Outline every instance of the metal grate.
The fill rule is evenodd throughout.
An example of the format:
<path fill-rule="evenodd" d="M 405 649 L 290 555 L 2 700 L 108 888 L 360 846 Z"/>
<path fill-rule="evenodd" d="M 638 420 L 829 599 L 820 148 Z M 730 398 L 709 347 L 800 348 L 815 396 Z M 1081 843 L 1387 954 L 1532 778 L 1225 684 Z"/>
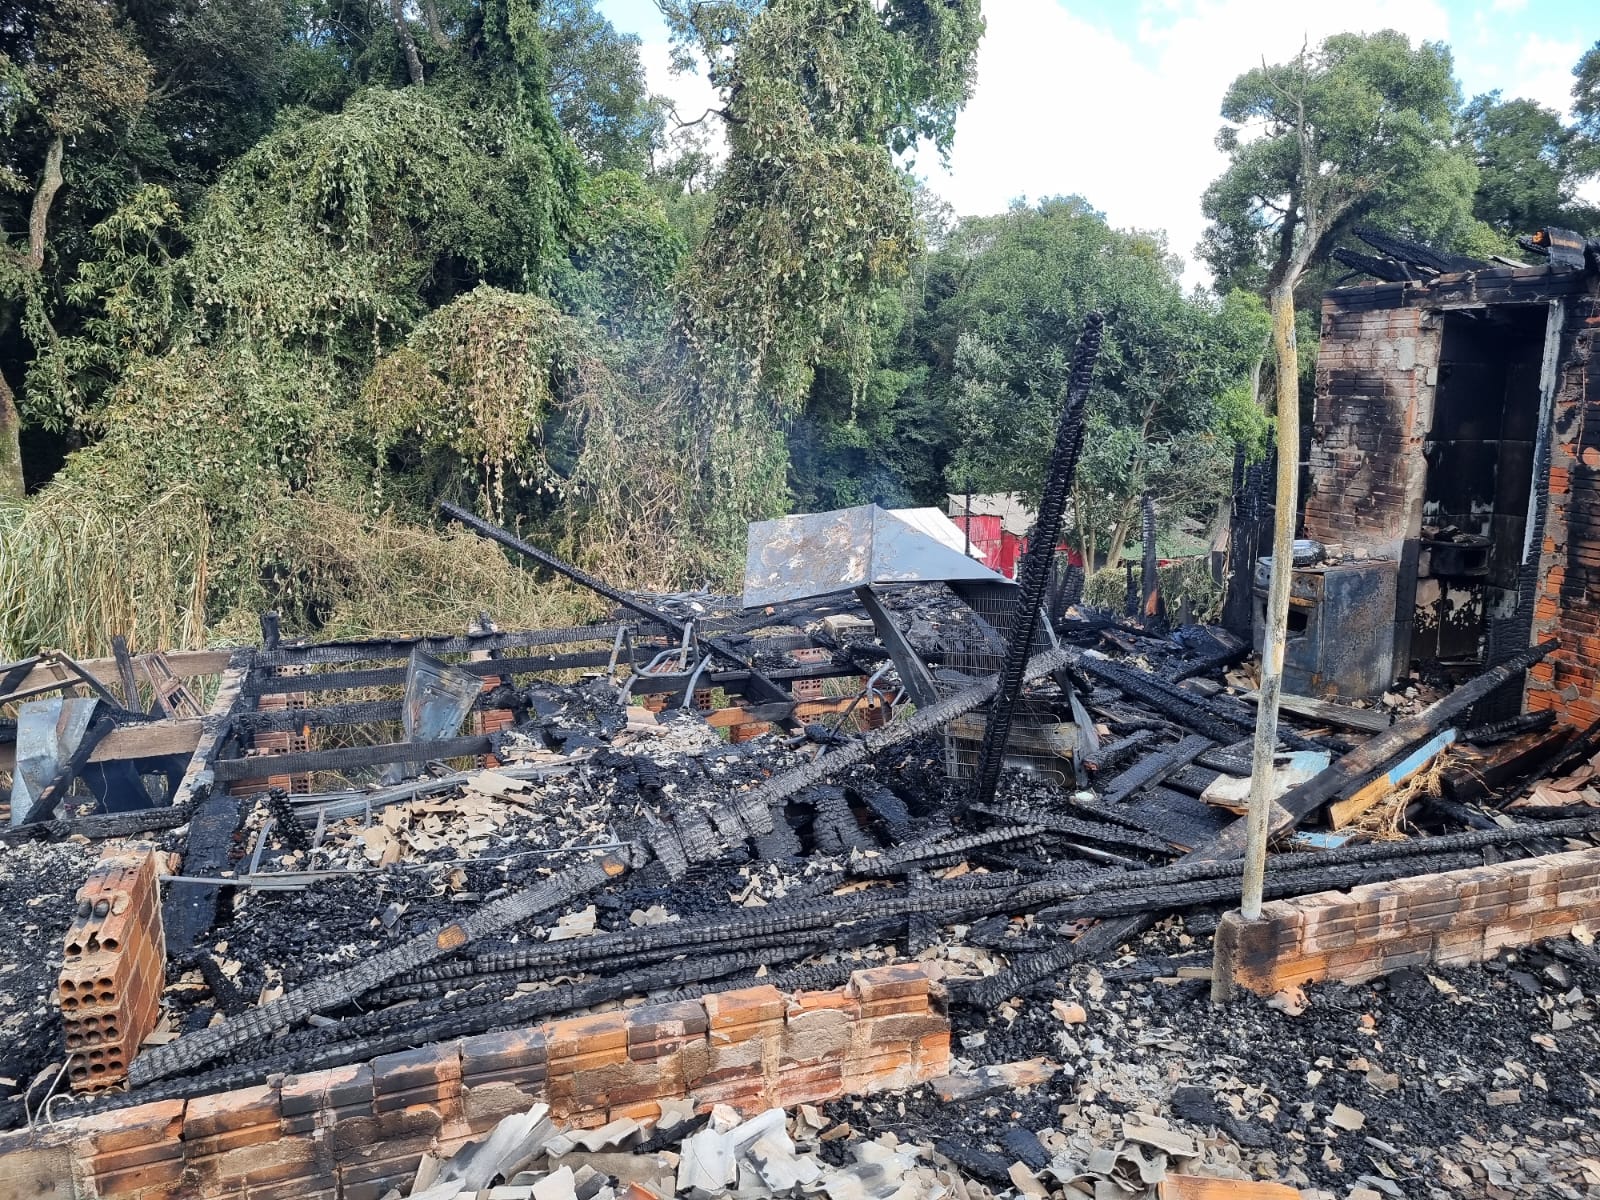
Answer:
<path fill-rule="evenodd" d="M 957 585 L 954 589 L 970 611 L 969 620 L 947 633 L 945 664 L 967 677 L 981 679 L 997 675 L 1002 667 L 1017 596 L 1016 587 L 997 585 Z M 1017 704 L 1004 765 L 1065 788 L 1073 779 L 1068 763 L 1074 742 L 1069 730 L 1064 732 L 1060 720 L 1048 703 L 1023 699 Z M 947 779 L 966 780 L 976 775 L 988 713 L 987 705 L 945 727 L 945 762 Z M 940 682 L 943 695 L 960 689 L 957 682 Z"/>

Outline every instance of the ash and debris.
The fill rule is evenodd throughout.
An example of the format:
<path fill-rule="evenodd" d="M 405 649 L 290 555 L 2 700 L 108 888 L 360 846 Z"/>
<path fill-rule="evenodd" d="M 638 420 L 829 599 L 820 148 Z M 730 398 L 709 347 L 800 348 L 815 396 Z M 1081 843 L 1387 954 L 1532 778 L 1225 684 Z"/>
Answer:
<path fill-rule="evenodd" d="M 953 921 L 915 915 L 877 937 L 774 944 L 720 977 L 684 977 L 691 990 L 744 985 L 794 969 L 918 958 L 939 963 L 951 987 L 960 1095 L 925 1086 L 903 1095 L 839 1100 L 822 1111 L 836 1137 L 817 1143 L 818 1160 L 836 1170 L 901 1147 L 922 1147 L 905 1163 L 956 1195 L 1144 1196 L 1167 1171 L 1285 1181 L 1332 1196 L 1600 1196 L 1595 1008 L 1600 966 L 1586 943 L 1556 943 L 1477 969 L 1395 977 L 1366 987 L 1315 987 L 1298 1016 L 1251 998 L 1213 1007 L 1205 975 L 1219 905 L 1199 906 L 1147 933 L 1117 955 L 1048 979 L 995 1006 L 964 1005 L 961 985 L 994 977 L 1020 958 L 1059 946 L 1063 930 L 1028 913 L 994 912 Z M 314 810 L 278 793 L 244 799 L 226 875 L 317 874 L 296 890 L 229 889 L 208 938 L 187 957 L 169 959 L 163 1037 L 197 1031 L 561 872 L 603 848 L 648 840 L 656 828 L 692 809 L 706 812 L 830 750 L 826 737 L 773 733 L 733 745 L 696 715 L 654 717 L 621 705 L 612 687 L 594 680 L 572 687 L 542 681 L 517 691 L 526 720 L 499 741 L 500 769 L 468 773 L 459 785 L 319 824 Z M 855 927 L 872 928 L 874 894 L 894 885 L 862 865 L 915 843 L 936 845 L 995 828 L 998 821 L 965 810 L 965 784 L 947 779 L 946 743 L 938 736 L 904 742 L 782 806 L 770 837 L 734 846 L 675 880 L 658 860 L 534 922 L 473 941 L 464 958 L 512 957 L 531 946 L 678 925 L 807 900 L 859 896 Z M 995 804 L 1079 821 L 1078 833 L 1040 832 L 912 862 L 906 888 L 1069 879 L 1164 866 L 1184 847 L 1139 807 L 1158 790 L 1194 825 L 1200 792 L 1221 773 L 1192 763 L 1107 811 L 1043 778 L 1008 770 Z M 60 1024 L 51 996 L 73 893 L 100 848 L 74 840 L 9 844 L 0 851 L 0 905 L 23 939 L 0 983 L 5 1031 L 0 1127 L 22 1123 L 21 1089 L 59 1065 Z M 323 1015 L 328 1026 L 291 1032 L 288 1042 L 328 1048 L 348 1022 L 353 1043 L 378 1032 L 405 1037 L 406 1022 L 605 978 L 578 953 L 514 978 L 497 968 L 396 982 L 415 993 Z M 1239 728 L 1248 678 L 1226 668 L 1223 643 L 1202 629 L 1158 638 L 1092 613 L 1065 626 L 1068 639 L 1160 679 L 1204 665 L 1180 690 Z M 1137 753 L 1102 765 L 1094 790 L 1185 736 L 1183 725 L 1122 688 L 1079 682 L 1103 746 L 1144 735 Z M 933 649 L 961 641 L 968 610 L 917 588 L 899 600 L 914 643 Z M 844 619 L 813 631 L 841 663 L 873 670 L 885 656 L 862 623 Z M 1460 829 L 1456 819 L 1421 802 L 1396 820 L 1411 833 Z M 1287 726 L 1336 750 L 1351 743 L 1348 731 L 1294 717 Z M 1018 1089 L 1003 1083 L 1006 1068 L 1036 1060 L 1046 1066 L 1046 1081 Z M 1434 694 L 1423 681 L 1385 699 L 1397 713 L 1417 708 Z M 1595 764 L 1579 764 L 1559 799 L 1583 798 Z M 272 1051 L 257 1042 L 222 1065 L 245 1069 Z M 185 829 L 153 839 L 181 852 Z M 670 978 L 632 997 L 673 994 Z M 1038 1161 L 1014 1174 L 1019 1145 Z M 1098 822 L 1098 840 L 1083 841 L 1082 821 Z M 1071 718 L 1048 684 L 1038 694 Z M 658 961 L 689 964 L 695 949 Z M 795 665 L 777 653 L 764 666 Z"/>
<path fill-rule="evenodd" d="M 1313 986 L 1297 1015 L 1251 995 L 1220 1006 L 1209 1002 L 1209 937 L 1187 935 L 1176 918 L 1156 928 L 1114 962 L 1082 967 L 987 1014 L 956 1010 L 956 1052 L 976 1067 L 1041 1059 L 1057 1069 L 1049 1084 L 965 1100 L 944 1100 L 926 1085 L 907 1097 L 842 1101 L 829 1111 L 867 1131 L 885 1130 L 964 1142 L 997 1154 L 1008 1131 L 1019 1127 L 1050 1139 L 1082 1137 L 1103 1150 L 1131 1139 L 1129 1128 L 1155 1121 L 1256 1179 L 1276 1179 L 1343 1200 L 1360 1187 L 1389 1197 L 1560 1197 L 1569 1200 L 1600 1195 L 1600 957 L 1588 933 L 1513 952 L 1474 968 L 1405 970 L 1363 986 Z"/>
<path fill-rule="evenodd" d="M 4 961 L 0 961 L 0 1127 L 15 1123 L 6 1120 L 13 1110 L 22 1118 L 23 1095 L 39 1076 L 59 1068 L 63 1028 L 55 994 L 63 960 L 62 942 L 76 910 L 76 893 L 99 854 L 99 847 L 79 837 L 57 842 L 27 842 L 0 848 L 0 913 L 5 914 Z M 35 1091 L 40 1097 L 48 1091 L 44 1080 Z"/>

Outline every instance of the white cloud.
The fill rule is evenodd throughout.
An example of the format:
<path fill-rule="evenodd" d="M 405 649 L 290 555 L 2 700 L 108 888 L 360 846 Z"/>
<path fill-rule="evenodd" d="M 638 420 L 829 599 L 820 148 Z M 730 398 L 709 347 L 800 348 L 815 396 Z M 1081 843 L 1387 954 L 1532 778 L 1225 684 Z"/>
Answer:
<path fill-rule="evenodd" d="M 1200 212 L 1200 194 L 1226 163 L 1214 144 L 1223 92 L 1234 77 L 1263 61 L 1280 61 L 1336 31 L 1399 28 L 1415 40 L 1447 38 L 1448 17 L 1434 0 L 1416 0 L 1400 10 L 1387 0 L 1349 0 L 1338 6 L 1279 0 L 1160 0 L 1143 8 L 1135 43 L 1119 38 L 1093 17 L 1103 9 L 1087 2 L 1065 5 L 1053 0 L 1008 0 L 986 6 L 990 28 L 979 54 L 977 91 L 960 119 L 950 171 L 932 171 L 929 182 L 963 214 L 1000 211 L 1014 197 L 1079 192 L 1117 226 L 1167 230 L 1170 248 L 1187 261 L 1186 283 L 1205 282 L 1206 272 L 1192 258 L 1205 222 Z"/>
<path fill-rule="evenodd" d="M 1581 41 L 1565 41 L 1546 37 L 1536 32 L 1529 32 L 1521 40 L 1514 55 L 1501 58 L 1505 81 L 1498 86 L 1506 98 L 1527 97 L 1568 117 L 1572 100 L 1573 68 L 1588 47 Z"/>

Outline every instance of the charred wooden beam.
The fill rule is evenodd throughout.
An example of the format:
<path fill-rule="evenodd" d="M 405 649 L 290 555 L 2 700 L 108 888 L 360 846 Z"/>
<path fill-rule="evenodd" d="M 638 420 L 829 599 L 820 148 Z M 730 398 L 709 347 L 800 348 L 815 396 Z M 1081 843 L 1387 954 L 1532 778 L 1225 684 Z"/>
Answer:
<path fill-rule="evenodd" d="M 1166 610 L 1160 591 L 1156 537 L 1156 515 L 1153 496 L 1146 491 L 1141 502 L 1141 536 L 1142 544 L 1140 621 L 1148 629 L 1161 632 L 1166 626 Z"/>
<path fill-rule="evenodd" d="M 969 794 L 973 803 L 992 801 L 1007 749 L 1015 708 L 1023 686 L 1038 627 L 1040 609 L 1060 534 L 1066 502 L 1070 494 L 1085 435 L 1085 407 L 1103 336 L 1104 315 L 1094 311 L 1086 315 L 1074 355 L 1061 417 L 1030 544 L 1018 573 L 1019 591 L 1005 655 L 993 701 L 990 707 L 979 762 Z"/>
<path fill-rule="evenodd" d="M 241 822 L 240 799 L 222 790 L 214 790 L 195 806 L 184 846 L 181 873 L 194 877 L 218 876 L 228 866 L 236 833 Z M 187 880 L 170 883 L 161 913 L 166 942 L 170 951 L 180 954 L 187 952 L 214 924 L 222 886 L 197 883 Z"/>
<path fill-rule="evenodd" d="M 692 632 L 688 624 L 660 611 L 629 594 L 606 584 L 598 578 L 449 502 L 440 502 L 440 510 L 480 535 L 537 562 L 629 610 L 668 629 L 681 638 Z M 751 693 L 761 699 L 769 701 L 782 701 L 790 698 L 787 692 L 765 676 L 754 664 L 723 638 L 694 635 L 695 642 L 707 653 L 713 652 L 749 672 Z"/>
<path fill-rule="evenodd" d="M 1515 782 L 1537 775 L 1556 758 L 1573 738 L 1575 731 L 1569 726 L 1550 731 L 1535 731 L 1502 744 L 1493 751 L 1476 753 L 1461 748 L 1450 755 L 1441 778 L 1442 791 L 1457 804 L 1479 803 L 1491 799 L 1500 791 Z"/>
<path fill-rule="evenodd" d="M 1086 757 L 1086 766 L 1097 771 L 1117 766 L 1131 757 L 1142 747 L 1155 740 L 1157 734 L 1154 729 L 1142 728 L 1135 730 L 1125 737 L 1103 745 L 1100 750 Z"/>
<path fill-rule="evenodd" d="M 852 862 L 851 873 L 867 877 L 884 877 L 902 873 L 911 867 L 922 868 L 956 863 L 976 850 L 1034 838 L 1044 829 L 1037 824 L 1008 825 L 982 832 L 951 838 L 942 837 L 925 842 L 907 845 Z"/>
<path fill-rule="evenodd" d="M 1273 808 L 1272 835 L 1280 835 L 1328 802 L 1349 795 L 1373 779 L 1396 760 L 1463 715 L 1476 704 L 1547 655 L 1558 643 L 1552 639 L 1517 655 L 1483 673 L 1419 713 L 1388 728 L 1279 799 Z M 1210 845 L 1197 853 L 1212 860 L 1243 857 L 1247 819 L 1239 818 Z"/>
<path fill-rule="evenodd" d="M 1031 826 L 1093 842 L 1170 857 L 1173 851 L 1168 843 L 1132 829 L 1112 823 L 1078 818 L 1070 815 L 1043 811 L 1029 806 L 997 803 L 972 807 L 971 811 L 1012 825 Z"/>
<path fill-rule="evenodd" d="M 1210 739 L 1197 735 L 1190 735 L 1168 750 L 1148 755 L 1109 782 L 1104 791 L 1102 802 L 1108 805 L 1119 804 L 1141 789 L 1157 785 L 1174 772 L 1190 764 L 1202 753 L 1214 745 Z"/>
<path fill-rule="evenodd" d="M 423 933 L 346 969 L 332 973 L 267 1004 L 166 1045 L 149 1048 L 134 1059 L 129 1068 L 130 1083 L 137 1085 L 203 1066 L 256 1037 L 269 1035 L 317 1012 L 347 1004 L 404 971 L 413 970 L 463 948 L 477 938 L 550 911 L 600 887 L 644 858 L 637 850 L 632 858 L 609 856 L 571 868 L 542 883 L 480 907 L 469 916 L 434 933 Z"/>
<path fill-rule="evenodd" d="M 895 792 L 886 786 L 870 780 L 853 780 L 847 787 L 848 792 L 873 812 L 885 828 L 891 843 L 897 844 L 908 840 L 913 836 L 914 828 L 910 812 L 905 803 Z"/>
<path fill-rule="evenodd" d="M 956 718 L 977 708 L 994 694 L 998 682 L 991 678 L 950 696 L 931 707 L 919 710 L 910 718 L 874 731 L 848 746 L 827 753 L 807 764 L 767 782 L 745 794 L 737 803 L 742 812 L 748 805 L 765 809 L 868 759 L 874 754 L 893 745 L 939 730 Z M 1067 648 L 1058 648 L 1035 656 L 1027 665 L 1024 677 L 1031 679 L 1047 675 L 1073 661 L 1075 653 Z"/>
<path fill-rule="evenodd" d="M 214 778 L 221 783 L 262 777 L 263 773 L 282 774 L 342 770 L 401 762 L 418 762 L 480 755 L 493 751 L 493 738 L 488 735 L 469 735 L 457 737 L 416 742 L 398 742 L 375 745 L 253 756 L 220 760 L 213 767 Z"/>
<path fill-rule="evenodd" d="M 164 807 L 109 814 L 99 814 L 67 820 L 48 820 L 25 826 L 0 828 L 0 845 L 34 841 L 54 841 L 75 836 L 91 840 L 131 837 L 144 833 L 176 828 L 188 823 L 194 814 L 190 807 L 175 808 Z"/>
<path fill-rule="evenodd" d="M 1528 733 L 1542 732 L 1551 728 L 1557 715 L 1554 709 L 1542 709 L 1475 726 L 1462 730 L 1458 742 L 1484 746 L 1501 743 Z"/>
<path fill-rule="evenodd" d="M 414 649 L 434 656 L 596 642 L 611 643 L 625 628 L 638 638 L 660 638 L 669 632 L 651 620 L 641 624 L 611 623 L 570 627 L 411 638 L 348 640 L 257 650 L 256 663 L 263 667 L 294 665 L 327 665 L 362 661 L 407 660 Z"/>
<path fill-rule="evenodd" d="M 1074 663 L 1082 671 L 1115 687 L 1126 695 L 1135 698 L 1174 722 L 1217 743 L 1228 744 L 1237 740 L 1250 727 L 1243 719 L 1232 716 L 1220 717 L 1208 711 L 1201 697 L 1166 687 L 1153 675 L 1097 655 L 1084 655 Z"/>
<path fill-rule="evenodd" d="M 1282 833 L 1329 800 L 1370 780 L 1394 759 L 1428 737 L 1549 653 L 1558 644 L 1551 640 L 1514 657 L 1484 673 L 1410 719 L 1391 727 L 1282 798 L 1274 807 L 1273 833 Z M 964 997 L 979 1005 L 997 1003 L 1087 956 L 1107 952 L 1145 929 L 1153 918 L 1147 912 L 1102 920 L 1074 942 L 1022 961 L 972 987 Z M 1177 866 L 1230 862 L 1234 870 L 1242 870 L 1247 820 L 1239 817 L 1208 845 L 1191 852 Z M 1463 836 L 1488 836 L 1488 831 Z"/>

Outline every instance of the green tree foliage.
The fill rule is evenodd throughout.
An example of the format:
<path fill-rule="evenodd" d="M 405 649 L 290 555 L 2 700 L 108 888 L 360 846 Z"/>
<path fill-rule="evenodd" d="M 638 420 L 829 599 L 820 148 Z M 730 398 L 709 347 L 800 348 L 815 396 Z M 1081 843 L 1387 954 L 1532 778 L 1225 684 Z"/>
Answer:
<path fill-rule="evenodd" d="M 151 65 L 114 11 L 96 0 L 62 0 L 57 4 L 29 7 L 0 21 L 0 178 L 0 228 L 9 232 L 0 244 L 0 338 L 23 316 L 32 341 L 51 334 L 45 273 L 52 209 L 66 178 L 63 172 L 67 139 L 92 138 L 133 123 L 149 98 Z M 0 366 L 0 498 L 23 494 L 24 476 L 20 445 L 21 417 L 13 385 Z M 12 243 L 11 230 L 26 230 L 23 241 Z"/>
<path fill-rule="evenodd" d="M 1457 243 L 1473 232 L 1470 207 L 1478 177 L 1469 153 L 1452 137 L 1459 97 L 1448 47 L 1428 41 L 1414 47 L 1403 34 L 1387 31 L 1371 35 L 1340 34 L 1288 62 L 1255 68 L 1237 78 L 1224 96 L 1218 146 L 1230 156 L 1227 170 L 1206 190 L 1202 207 L 1210 223 L 1199 249 L 1220 285 L 1264 292 L 1291 276 L 1295 282 L 1356 224 L 1368 219 L 1434 242 Z"/>
<path fill-rule="evenodd" d="M 1249 401 L 1248 375 L 1267 336 L 1264 308 L 1255 298 L 1237 292 L 1221 303 L 1182 294 L 1177 267 L 1158 236 L 1114 230 L 1082 200 L 1068 197 L 961 224 L 946 251 L 957 278 L 934 318 L 940 340 L 953 347 L 947 421 L 963 436 L 947 471 L 950 490 L 1040 492 L 1081 318 L 1095 308 L 1107 314 L 1105 343 L 1088 407 L 1089 431 L 1073 498 L 1073 534 L 1088 562 L 1118 558 L 1144 491 L 1155 494 L 1168 529 L 1189 518 L 1210 516 L 1225 493 L 1235 440 L 1260 441 L 1264 422 Z"/>
<path fill-rule="evenodd" d="M 724 563 L 738 550 L 747 522 L 785 507 L 787 456 L 781 427 L 799 413 L 825 345 L 852 364 L 852 376 L 861 379 L 870 360 L 869 309 L 878 289 L 904 277 L 917 242 L 910 188 L 892 156 L 926 139 L 942 150 L 953 135 L 955 114 L 966 99 L 983 24 L 977 0 L 928 5 L 920 0 L 769 0 L 727 0 L 690 4 L 672 0 L 664 6 L 681 40 L 699 47 L 727 101 L 728 157 L 717 184 L 710 226 L 686 269 L 675 327 L 692 419 L 686 442 L 699 484 L 690 520 L 696 543 L 709 543 Z"/>
<path fill-rule="evenodd" d="M 502 519 L 512 488 L 544 490 L 557 482 L 540 443 L 547 424 L 555 414 L 564 378 L 577 373 L 590 341 L 586 326 L 535 296 L 482 286 L 427 315 L 414 329 L 404 345 L 383 358 L 363 385 L 363 415 L 380 462 L 386 462 L 404 445 L 413 456 L 444 455 L 443 469 L 423 470 L 408 462 L 404 478 L 424 484 L 421 503 L 456 490 L 448 474 L 473 476 L 479 508 Z"/>
<path fill-rule="evenodd" d="M 1600 40 L 1580 58 L 1573 72 L 1575 79 L 1572 91 L 1575 141 L 1574 152 L 1579 173 L 1588 179 L 1600 175 Z"/>
<path fill-rule="evenodd" d="M 597 171 L 623 170 L 639 173 L 647 170 L 666 123 L 665 102 L 650 95 L 639 55 L 639 37 L 619 34 L 588 0 L 546 0 L 539 7 L 539 18 L 551 64 L 550 95 L 555 114 L 590 168 Z"/>
<path fill-rule="evenodd" d="M 8 46 L 0 92 L 14 140 L 12 190 L 71 188 L 73 217 L 34 272 L 28 321 L 10 328 L 33 426 L 82 445 L 35 501 L 0 518 L 4 551 L 98 563 L 80 539 L 116 527 L 135 574 L 116 576 L 165 614 L 140 626 L 190 641 L 228 613 L 271 603 L 310 623 L 359 603 L 338 581 L 392 579 L 335 539 L 298 536 L 310 511 L 420 516 L 440 493 L 463 495 L 638 578 L 724 561 L 748 514 L 783 505 L 784 421 L 800 408 L 817 363 L 848 371 L 855 392 L 872 355 L 851 319 L 901 280 L 916 248 L 909 189 L 891 156 L 924 136 L 946 145 L 981 27 L 976 0 L 938 6 L 786 0 L 751 6 L 716 54 L 729 102 L 731 152 L 706 201 L 663 202 L 709 183 L 703 164 L 652 180 L 642 174 L 659 125 L 630 39 L 617 37 L 586 0 L 249 0 L 234 7 L 69 0 L 60 13 L 120 45 L 83 58 L 103 74 L 55 92 L 65 50 L 36 51 L 56 36 L 48 19 Z M 203 582 L 180 597 L 175 574 L 153 568 L 173 524 L 196 530 L 180 557 Z M 56 108 L 79 128 L 63 184 L 48 171 Z M 58 590 L 0 629 L 7 640 L 63 617 Z M 158 506 L 173 519 L 121 527 L 114 514 Z M 767 475 L 728 468 L 748 444 Z M 91 608 L 107 621 L 127 610 L 99 592 Z M 73 506 L 91 505 L 75 534 L 56 519 Z M 684 229 L 701 235 L 691 260 Z"/>
<path fill-rule="evenodd" d="M 1473 200 L 1473 214 L 1511 243 L 1515 237 L 1548 225 L 1587 227 L 1595 215 L 1591 209 L 1576 202 L 1575 194 L 1584 174 L 1581 136 L 1563 125 L 1559 114 L 1528 99 L 1502 100 L 1498 91 L 1474 98 L 1461 112 L 1461 136 L 1472 152 L 1480 180 Z"/>
<path fill-rule="evenodd" d="M 568 307 L 589 317 L 619 338 L 659 337 L 672 308 L 674 282 L 687 250 L 683 234 L 673 225 L 661 196 L 642 176 L 624 171 L 609 171 L 583 181 L 569 241 L 569 266 L 558 273 L 555 289 Z"/>

